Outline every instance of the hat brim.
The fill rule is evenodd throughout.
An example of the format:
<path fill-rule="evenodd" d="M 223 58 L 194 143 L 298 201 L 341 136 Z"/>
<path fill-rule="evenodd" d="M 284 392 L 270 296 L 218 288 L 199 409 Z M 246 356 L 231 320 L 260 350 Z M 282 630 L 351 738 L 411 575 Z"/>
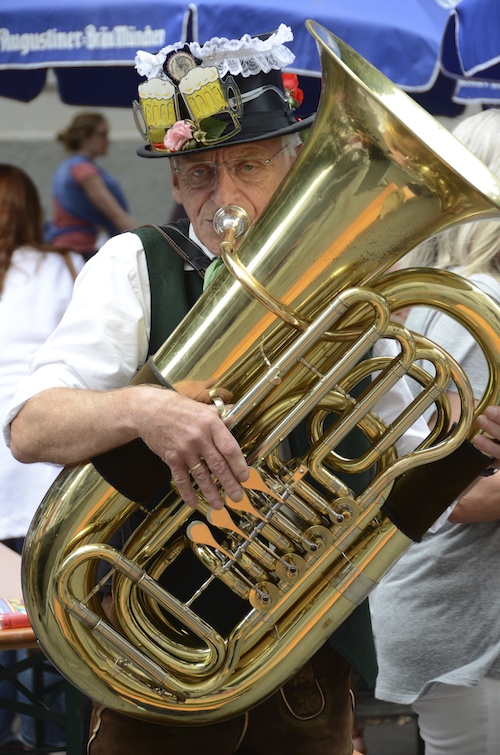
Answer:
<path fill-rule="evenodd" d="M 201 154 L 218 149 L 275 138 L 298 132 L 310 127 L 315 119 L 315 113 L 301 120 L 280 129 L 252 136 L 245 135 L 244 131 L 240 132 L 233 138 L 211 145 L 200 147 L 190 150 L 172 152 L 162 151 L 154 151 L 149 144 L 144 145 L 137 149 L 137 153 L 140 157 L 151 158 L 168 158 L 177 157 L 190 154 Z"/>

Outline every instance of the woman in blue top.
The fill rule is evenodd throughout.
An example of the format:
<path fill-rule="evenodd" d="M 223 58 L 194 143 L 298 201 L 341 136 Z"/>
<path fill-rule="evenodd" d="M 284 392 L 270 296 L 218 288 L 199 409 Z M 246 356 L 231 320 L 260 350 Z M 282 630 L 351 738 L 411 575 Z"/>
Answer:
<path fill-rule="evenodd" d="M 84 112 L 75 116 L 67 129 L 58 134 L 57 138 L 71 154 L 56 170 L 53 181 L 54 215 L 46 230 L 46 241 L 59 248 L 69 248 L 82 254 L 87 258 L 96 252 L 98 245 L 98 236 L 104 232 L 108 237 L 133 228 L 136 224 L 129 213 L 126 199 L 116 179 L 109 173 L 96 164 L 95 158 L 106 154 L 108 147 L 108 123 L 100 113 Z"/>

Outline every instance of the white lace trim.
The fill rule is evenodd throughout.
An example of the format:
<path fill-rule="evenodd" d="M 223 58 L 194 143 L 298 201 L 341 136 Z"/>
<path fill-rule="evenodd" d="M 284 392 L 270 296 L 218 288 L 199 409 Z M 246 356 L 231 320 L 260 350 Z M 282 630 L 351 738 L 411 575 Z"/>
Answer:
<path fill-rule="evenodd" d="M 168 46 L 164 48 L 157 53 L 153 54 L 142 50 L 137 51 L 135 59 L 135 67 L 139 74 L 148 78 L 148 80 L 152 78 L 166 78 L 163 69 L 163 64 L 166 58 L 169 53 L 184 47 L 184 43 L 180 42 L 174 45 Z"/>
<path fill-rule="evenodd" d="M 267 73 L 272 70 L 280 70 L 291 64 L 295 58 L 294 54 L 283 43 L 293 40 L 293 34 L 289 26 L 281 24 L 276 32 L 264 41 L 246 34 L 240 40 L 229 40 L 225 38 L 214 38 L 201 45 L 196 42 L 187 43 L 191 53 L 206 66 L 217 66 L 220 77 L 224 77 L 227 73 L 234 75 L 240 74 L 246 77 L 262 72 Z M 184 43 L 180 42 L 173 45 L 167 46 L 157 53 L 153 54 L 140 50 L 136 53 L 135 66 L 139 74 L 145 76 L 149 79 L 154 77 L 165 78 L 162 66 L 168 54 L 183 47 Z"/>

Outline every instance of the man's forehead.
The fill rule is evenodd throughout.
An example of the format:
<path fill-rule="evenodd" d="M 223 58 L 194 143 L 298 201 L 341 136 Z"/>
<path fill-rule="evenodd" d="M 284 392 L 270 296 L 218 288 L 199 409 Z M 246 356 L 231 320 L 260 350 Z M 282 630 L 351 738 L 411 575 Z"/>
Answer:
<path fill-rule="evenodd" d="M 242 144 L 223 147 L 196 154 L 196 152 L 175 155 L 176 162 L 181 160 L 183 165 L 191 162 L 195 163 L 204 162 L 225 162 L 229 160 L 236 160 L 242 158 L 266 158 L 272 155 L 278 144 L 279 147 L 280 137 Z"/>

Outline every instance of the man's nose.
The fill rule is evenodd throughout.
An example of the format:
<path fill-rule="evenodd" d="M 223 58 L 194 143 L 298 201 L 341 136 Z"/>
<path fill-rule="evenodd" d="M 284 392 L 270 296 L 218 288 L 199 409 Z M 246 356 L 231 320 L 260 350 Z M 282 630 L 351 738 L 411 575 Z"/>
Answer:
<path fill-rule="evenodd" d="M 217 167 L 213 180 L 213 196 L 216 202 L 220 207 L 231 203 L 235 203 L 239 193 L 238 182 L 235 178 L 233 171 L 229 169 L 226 165 L 220 163 Z"/>

